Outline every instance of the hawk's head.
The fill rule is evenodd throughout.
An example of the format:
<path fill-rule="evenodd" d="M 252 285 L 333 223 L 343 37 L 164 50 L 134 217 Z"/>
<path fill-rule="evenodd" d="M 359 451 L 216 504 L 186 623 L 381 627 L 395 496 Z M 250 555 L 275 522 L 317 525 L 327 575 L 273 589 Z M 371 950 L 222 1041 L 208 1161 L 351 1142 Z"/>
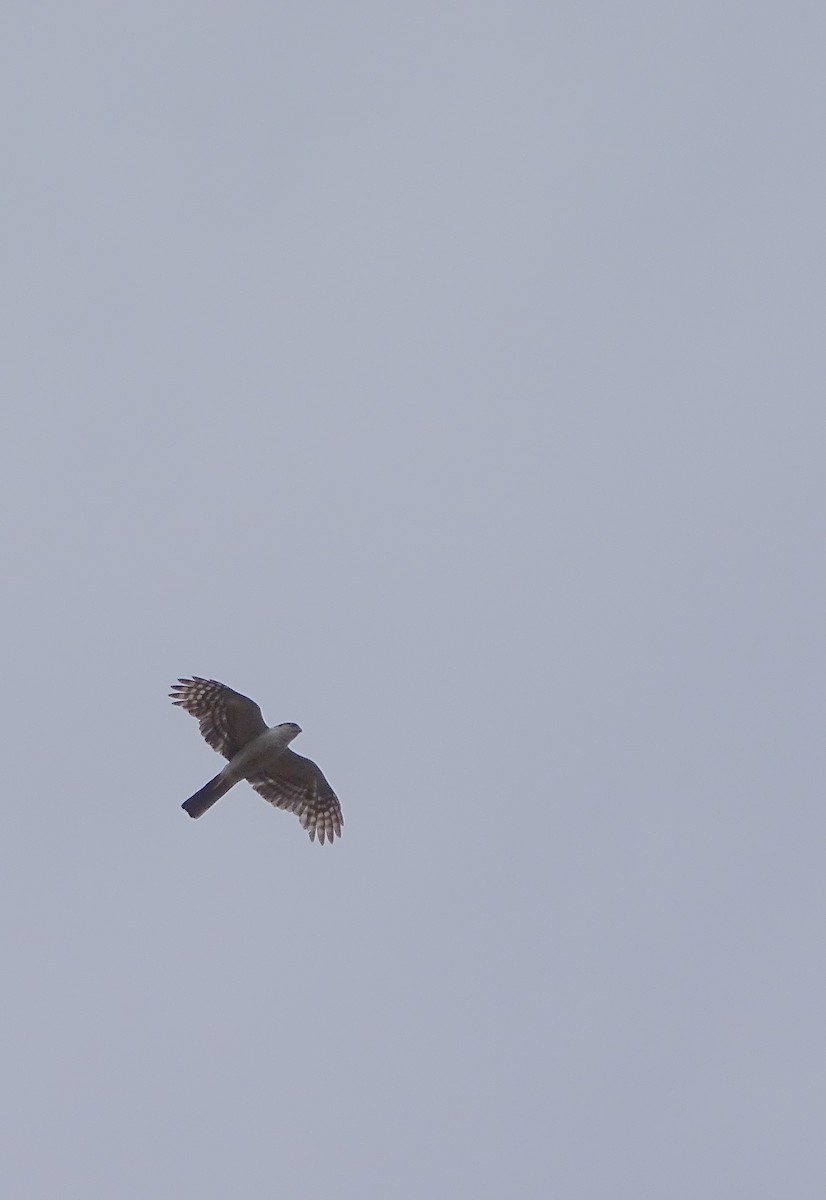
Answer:
<path fill-rule="evenodd" d="M 280 724 L 279 729 L 283 731 L 289 742 L 299 735 L 302 731 L 301 727 L 297 724 L 293 722 L 288 722 Z"/>

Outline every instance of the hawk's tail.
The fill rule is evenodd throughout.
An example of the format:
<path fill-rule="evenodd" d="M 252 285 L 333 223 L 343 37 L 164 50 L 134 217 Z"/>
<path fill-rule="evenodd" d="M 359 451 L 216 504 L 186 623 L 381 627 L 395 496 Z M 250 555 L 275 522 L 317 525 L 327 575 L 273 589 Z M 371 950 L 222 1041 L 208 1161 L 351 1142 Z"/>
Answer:
<path fill-rule="evenodd" d="M 225 794 L 229 789 L 219 774 L 202 788 L 183 803 L 182 807 L 193 819 L 201 816 Z"/>

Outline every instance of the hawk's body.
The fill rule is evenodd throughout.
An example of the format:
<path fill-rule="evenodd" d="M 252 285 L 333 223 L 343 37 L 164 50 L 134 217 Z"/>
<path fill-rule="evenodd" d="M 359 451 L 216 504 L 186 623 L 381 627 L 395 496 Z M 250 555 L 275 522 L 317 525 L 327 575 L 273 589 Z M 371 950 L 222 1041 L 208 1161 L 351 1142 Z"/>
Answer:
<path fill-rule="evenodd" d="M 316 764 L 288 749 L 289 744 L 302 730 L 292 722 L 267 728 L 258 704 L 217 681 L 195 677 L 191 679 L 180 679 L 170 692 L 173 702 L 198 718 L 201 732 L 207 743 L 229 760 L 225 769 L 181 806 L 193 817 L 199 817 L 240 780 L 245 779 L 270 803 L 296 814 L 313 841 L 317 833 L 321 843 L 341 835 L 343 820 L 338 799 Z"/>

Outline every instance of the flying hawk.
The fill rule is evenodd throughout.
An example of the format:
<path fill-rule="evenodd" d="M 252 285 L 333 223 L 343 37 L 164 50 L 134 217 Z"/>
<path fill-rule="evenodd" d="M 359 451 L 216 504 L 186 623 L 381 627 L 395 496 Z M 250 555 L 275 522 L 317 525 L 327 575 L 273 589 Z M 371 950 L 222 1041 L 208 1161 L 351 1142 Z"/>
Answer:
<path fill-rule="evenodd" d="M 341 835 L 343 819 L 338 799 L 317 764 L 289 750 L 288 745 L 302 730 L 297 724 L 290 722 L 268 728 L 257 703 L 216 680 L 195 677 L 179 679 L 169 692 L 172 701 L 198 719 L 201 734 L 210 746 L 229 760 L 227 766 L 214 778 L 181 805 L 192 818 L 200 817 L 240 780 L 246 779 L 258 793 L 273 805 L 296 814 L 312 842 L 317 835 L 321 843 Z"/>

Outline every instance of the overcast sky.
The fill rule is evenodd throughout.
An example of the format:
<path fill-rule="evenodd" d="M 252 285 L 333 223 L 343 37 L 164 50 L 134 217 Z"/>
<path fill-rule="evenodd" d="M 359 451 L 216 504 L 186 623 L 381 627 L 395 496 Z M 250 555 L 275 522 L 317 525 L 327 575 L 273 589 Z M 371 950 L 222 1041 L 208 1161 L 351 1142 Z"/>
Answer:
<path fill-rule="evenodd" d="M 766 1198 L 826 1195 L 824 767 L 824 211 L 824 12 L 817 3 L 195 3 L 8 3 L 1 22 L 0 95 L 4 115 L 2 256 L 3 724 L 5 739 L 0 875 L 3 979 L 3 1194 L 18 1200 L 305 1200 Z M 299 721 L 298 751 L 317 760 L 342 800 L 344 839 L 323 848 L 243 783 L 197 823 L 179 805 L 222 766 L 190 718 L 168 702 L 169 683 L 189 673 L 215 677 L 256 698 L 269 722 Z"/>

